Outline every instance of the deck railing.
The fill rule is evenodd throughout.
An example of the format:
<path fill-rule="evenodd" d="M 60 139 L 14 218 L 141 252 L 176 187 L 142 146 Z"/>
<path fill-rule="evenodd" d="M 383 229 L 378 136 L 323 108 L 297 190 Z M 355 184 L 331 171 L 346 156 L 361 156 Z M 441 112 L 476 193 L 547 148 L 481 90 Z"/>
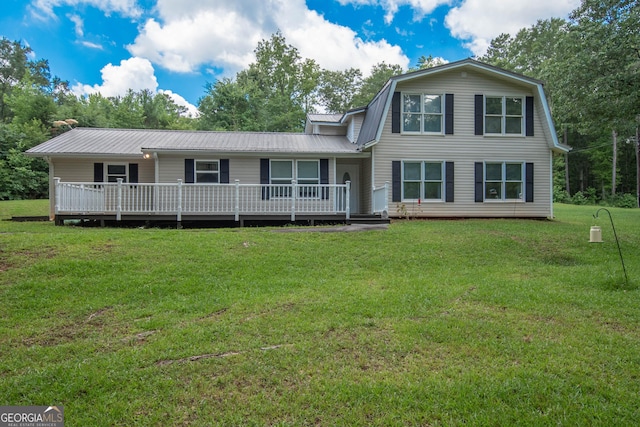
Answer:
<path fill-rule="evenodd" d="M 180 222 L 183 214 L 220 215 L 234 215 L 236 222 L 243 215 L 290 215 L 293 222 L 297 214 L 313 215 L 318 214 L 345 214 L 348 220 L 350 216 L 349 203 L 350 182 L 343 184 L 327 184 L 313 185 L 299 184 L 295 181 L 288 185 L 277 184 L 241 184 L 238 180 L 231 184 L 185 184 L 180 180 L 175 183 L 125 183 L 120 179 L 115 183 L 89 183 L 63 182 L 58 178 L 55 178 L 55 214 L 115 214 L 117 220 L 121 220 L 123 214 L 156 214 L 175 215 Z"/>
<path fill-rule="evenodd" d="M 372 210 L 374 214 L 381 213 L 379 214 L 388 215 L 388 204 L 389 186 L 389 182 L 385 182 L 384 186 L 380 187 L 373 187 L 373 208 Z"/>

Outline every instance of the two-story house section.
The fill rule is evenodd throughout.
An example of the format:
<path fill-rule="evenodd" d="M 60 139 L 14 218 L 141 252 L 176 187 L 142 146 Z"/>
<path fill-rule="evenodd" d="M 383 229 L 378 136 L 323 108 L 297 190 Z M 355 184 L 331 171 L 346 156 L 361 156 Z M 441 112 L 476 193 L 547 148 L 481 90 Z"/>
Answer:
<path fill-rule="evenodd" d="M 372 188 L 389 183 L 390 187 L 388 216 L 407 215 L 433 217 L 552 217 L 552 154 L 568 152 L 568 147 L 559 144 L 541 82 L 469 59 L 394 77 L 390 80 L 369 105 L 357 142 L 371 157 L 369 174 Z"/>
<path fill-rule="evenodd" d="M 142 220 L 217 220 L 243 223 L 246 219 L 305 220 L 349 220 L 360 214 L 387 217 L 516 217 L 539 218 L 553 217 L 552 188 L 552 156 L 570 150 L 558 142 L 542 82 L 469 59 L 391 78 L 368 105 L 340 114 L 308 114 L 304 133 L 214 132 L 75 128 L 27 151 L 28 155 L 44 157 L 49 162 L 51 217 L 61 224 L 67 219 Z"/>

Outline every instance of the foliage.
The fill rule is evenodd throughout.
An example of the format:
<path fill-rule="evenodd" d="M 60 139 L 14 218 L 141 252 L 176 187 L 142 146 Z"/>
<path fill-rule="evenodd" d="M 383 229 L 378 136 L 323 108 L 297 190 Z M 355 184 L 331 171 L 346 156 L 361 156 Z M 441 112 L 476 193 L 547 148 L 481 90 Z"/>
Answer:
<path fill-rule="evenodd" d="M 9 406 L 57 402 L 65 406 L 69 425 L 487 425 L 639 425 L 637 397 L 640 392 L 637 329 L 640 318 L 638 279 L 640 272 L 638 211 L 611 209 L 631 281 L 626 288 L 608 219 L 601 217 L 604 244 L 587 244 L 594 207 L 559 205 L 555 221 L 492 220 L 396 221 L 387 230 L 354 233 L 284 232 L 280 229 L 186 230 L 55 227 L 49 223 L 14 223 L 1 220 L 0 283 L 3 301 L 0 328 L 0 400 Z M 0 214 L 11 210 L 12 202 L 0 202 Z"/>

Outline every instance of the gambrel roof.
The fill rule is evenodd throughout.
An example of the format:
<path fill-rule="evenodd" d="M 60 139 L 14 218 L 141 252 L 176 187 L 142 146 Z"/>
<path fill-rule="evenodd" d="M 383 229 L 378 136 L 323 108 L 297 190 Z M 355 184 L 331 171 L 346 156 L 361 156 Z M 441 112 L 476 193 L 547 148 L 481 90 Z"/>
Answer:
<path fill-rule="evenodd" d="M 551 149 L 558 152 L 569 152 L 569 147 L 565 146 L 559 142 L 545 94 L 542 81 L 505 70 L 471 59 L 463 60 L 392 77 L 370 103 L 367 107 L 366 116 L 357 141 L 358 145 L 365 148 L 377 143 L 380 139 L 385 121 L 391 107 L 392 98 L 398 83 L 414 79 L 459 69 L 461 70 L 470 69 L 499 78 L 516 82 L 529 86 L 536 92 L 544 110 L 543 126 Z"/>

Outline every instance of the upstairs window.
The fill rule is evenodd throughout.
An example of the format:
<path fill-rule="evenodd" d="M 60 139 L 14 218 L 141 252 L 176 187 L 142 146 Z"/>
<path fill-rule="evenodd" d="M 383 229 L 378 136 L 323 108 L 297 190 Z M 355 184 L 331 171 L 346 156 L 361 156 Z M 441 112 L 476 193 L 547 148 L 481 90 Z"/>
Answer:
<path fill-rule="evenodd" d="M 523 115 L 524 99 L 521 97 L 504 97 L 485 96 L 485 117 L 484 128 L 485 134 L 512 135 L 522 135 L 523 131 L 524 113 Z"/>
<path fill-rule="evenodd" d="M 402 132 L 409 133 L 443 134 L 443 96 L 430 94 L 414 94 L 408 93 L 402 95 Z"/>

